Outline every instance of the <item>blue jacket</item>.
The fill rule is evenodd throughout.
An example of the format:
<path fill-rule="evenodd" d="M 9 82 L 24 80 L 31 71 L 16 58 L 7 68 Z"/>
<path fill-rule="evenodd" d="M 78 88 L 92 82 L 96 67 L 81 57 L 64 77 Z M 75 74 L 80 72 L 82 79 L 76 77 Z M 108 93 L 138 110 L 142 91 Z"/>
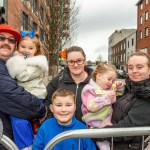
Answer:
<path fill-rule="evenodd" d="M 9 74 L 6 66 L 4 61 L 0 60 L 0 119 L 2 120 L 4 128 L 4 134 L 10 138 L 12 139 L 13 138 L 12 133 L 9 114 L 10 115 L 15 116 L 21 118 L 29 120 L 36 118 L 39 118 L 44 117 L 46 110 L 44 104 L 39 103 L 39 99 L 32 95 L 23 88 L 24 87 L 19 86 L 15 80 L 11 78 Z"/>
<path fill-rule="evenodd" d="M 66 125 L 66 126 L 58 124 L 57 120 L 54 118 L 47 119 L 41 126 L 38 132 L 34 142 L 33 145 L 32 150 L 43 150 L 46 145 L 47 145 L 49 141 L 55 137 L 57 135 L 63 132 L 70 130 L 82 129 L 86 129 L 87 127 L 81 122 L 74 117 L 73 118 L 72 123 L 70 125 Z M 53 149 L 51 150 L 78 150 L 79 139 L 75 138 L 70 138 L 72 139 L 67 139 L 62 141 L 55 145 Z M 95 144 L 94 143 L 92 139 L 86 138 L 81 138 L 80 141 L 80 150 L 96 150 Z"/>

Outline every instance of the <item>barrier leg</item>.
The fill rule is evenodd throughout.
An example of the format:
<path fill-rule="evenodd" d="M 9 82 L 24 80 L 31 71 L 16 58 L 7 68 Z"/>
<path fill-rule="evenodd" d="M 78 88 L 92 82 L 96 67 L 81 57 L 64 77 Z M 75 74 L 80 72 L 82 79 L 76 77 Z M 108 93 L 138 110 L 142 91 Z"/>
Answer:
<path fill-rule="evenodd" d="M 9 138 L 7 136 L 3 135 L 3 124 L 0 118 L 0 144 L 1 144 L 6 148 L 9 150 L 19 150 L 15 143 Z"/>
<path fill-rule="evenodd" d="M 113 136 L 111 139 L 111 150 L 113 150 Z"/>

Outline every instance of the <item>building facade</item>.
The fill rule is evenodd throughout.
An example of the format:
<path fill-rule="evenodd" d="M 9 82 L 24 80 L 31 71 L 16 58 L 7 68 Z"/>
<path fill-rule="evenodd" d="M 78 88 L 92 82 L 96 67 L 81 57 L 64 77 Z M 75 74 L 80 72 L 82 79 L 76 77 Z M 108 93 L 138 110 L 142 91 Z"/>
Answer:
<path fill-rule="evenodd" d="M 126 42 L 124 46 L 124 39 L 125 39 L 129 36 L 133 34 L 136 30 L 137 29 L 123 29 L 121 30 L 115 30 L 115 32 L 111 34 L 111 36 L 109 38 L 108 53 L 108 63 L 118 63 L 116 62 L 120 63 L 117 60 L 119 59 L 117 58 L 119 55 L 119 58 L 123 58 L 127 56 L 126 55 L 126 54 L 125 55 L 125 56 L 121 56 L 120 54 L 125 53 L 127 52 L 123 51 L 125 52 L 122 51 L 126 48 Z M 123 40 L 123 44 L 122 42 Z"/>
<path fill-rule="evenodd" d="M 122 40 L 112 47 L 112 63 L 117 67 L 115 68 L 123 70 L 126 68 L 124 68 L 126 61 L 126 39 L 124 39 Z"/>
<path fill-rule="evenodd" d="M 136 32 L 134 32 L 126 38 L 126 61 L 128 61 L 129 57 L 132 53 L 136 51 L 137 45 L 137 40 L 136 42 L 137 38 L 137 30 L 134 31 Z"/>
<path fill-rule="evenodd" d="M 137 5 L 137 9 L 138 13 L 137 18 L 137 51 L 142 51 L 147 53 L 150 54 L 150 27 L 149 14 L 150 16 L 150 1 L 148 0 L 139 0 L 136 5 Z"/>
<path fill-rule="evenodd" d="M 0 1 L 0 5 L 4 7 L 5 9 L 5 13 L 4 15 L 6 22 L 16 29 L 18 31 L 22 30 L 29 31 L 33 29 L 39 34 L 40 40 L 43 48 L 48 59 L 49 65 L 50 67 L 53 66 L 58 66 L 59 52 L 60 51 L 62 50 L 63 44 L 67 39 L 69 36 L 70 31 L 69 33 L 70 27 L 69 29 L 70 15 L 70 0 L 2 0 Z M 50 74 L 52 72 L 53 72 L 50 68 Z"/>

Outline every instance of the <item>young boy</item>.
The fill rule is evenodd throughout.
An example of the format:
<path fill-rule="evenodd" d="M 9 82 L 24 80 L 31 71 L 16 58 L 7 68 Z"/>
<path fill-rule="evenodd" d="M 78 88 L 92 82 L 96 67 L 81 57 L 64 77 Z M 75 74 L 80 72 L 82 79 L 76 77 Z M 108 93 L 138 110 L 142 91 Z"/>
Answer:
<path fill-rule="evenodd" d="M 74 115 L 76 108 L 75 100 L 75 96 L 73 92 L 67 89 L 59 89 L 55 91 L 52 97 L 52 104 L 50 104 L 50 109 L 52 112 L 54 116 L 54 118 L 47 119 L 41 126 L 38 132 L 34 142 L 33 145 L 32 150 L 43 150 L 46 145 L 47 145 L 49 141 L 57 135 L 63 132 L 70 130 L 83 129 L 87 129 L 87 127 L 81 122 L 76 119 Z M 64 140 L 61 142 L 60 142 L 54 146 L 53 150 L 68 150 L 66 149 L 73 150 L 78 150 L 79 144 L 78 146 L 79 143 L 77 138 L 73 138 L 65 140 Z M 80 141 L 80 150 L 96 150 L 96 148 L 94 142 L 93 143 L 92 139 L 86 138 L 81 138 Z"/>

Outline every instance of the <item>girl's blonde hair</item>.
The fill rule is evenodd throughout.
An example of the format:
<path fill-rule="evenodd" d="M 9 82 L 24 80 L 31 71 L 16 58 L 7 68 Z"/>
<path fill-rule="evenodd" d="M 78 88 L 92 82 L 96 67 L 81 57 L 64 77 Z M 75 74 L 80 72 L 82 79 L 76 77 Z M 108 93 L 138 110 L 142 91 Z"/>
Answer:
<path fill-rule="evenodd" d="M 30 36 L 25 36 L 21 38 L 17 44 L 17 50 L 19 47 L 19 45 L 21 41 L 26 40 L 31 40 L 36 46 L 36 50 L 37 50 L 35 54 L 35 56 L 42 55 L 44 55 L 44 51 L 41 45 L 40 38 L 39 39 L 39 34 L 37 33 L 34 34 L 36 35 L 32 38 L 28 37 Z"/>
<path fill-rule="evenodd" d="M 113 65 L 105 63 L 99 63 L 94 71 L 93 71 L 92 75 L 92 79 L 95 81 L 96 81 L 96 77 L 98 73 L 101 74 L 103 74 L 109 71 L 113 71 L 116 72 L 116 67 Z"/>

